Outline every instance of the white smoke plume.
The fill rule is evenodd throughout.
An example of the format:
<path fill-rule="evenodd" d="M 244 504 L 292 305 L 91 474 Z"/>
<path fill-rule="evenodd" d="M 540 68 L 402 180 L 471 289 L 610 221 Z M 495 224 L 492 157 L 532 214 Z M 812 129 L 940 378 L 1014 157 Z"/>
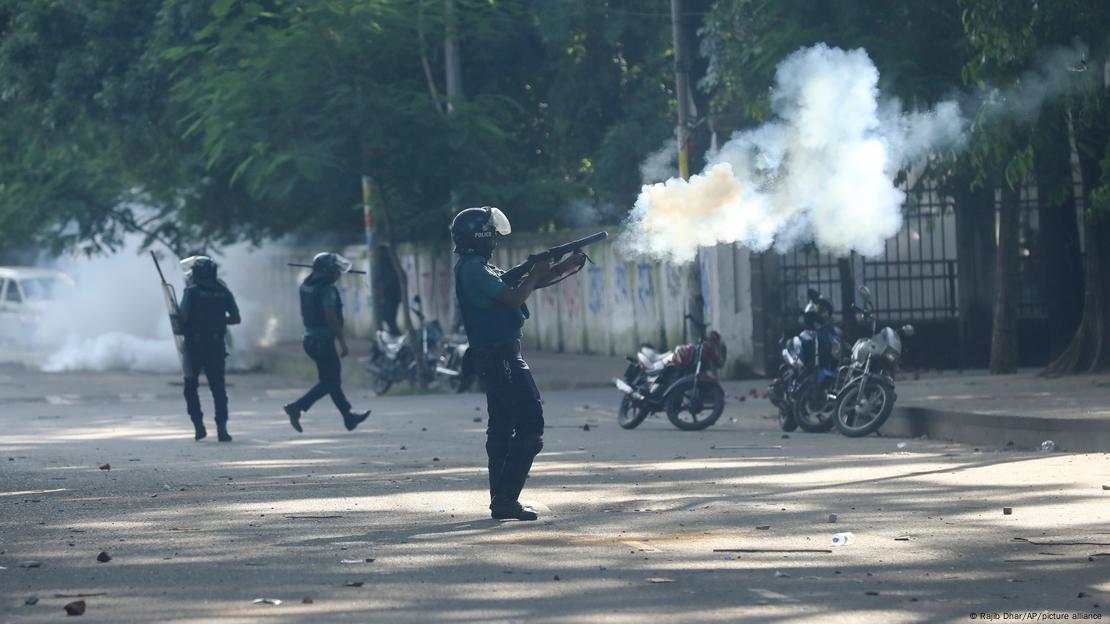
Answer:
<path fill-rule="evenodd" d="M 665 142 L 660 149 L 652 153 L 641 163 L 640 168 L 641 179 L 645 185 L 664 181 L 679 175 L 677 157 L 677 140 L 672 138 Z"/>
<path fill-rule="evenodd" d="M 622 246 L 630 253 L 681 262 L 692 261 L 698 247 L 738 241 L 755 250 L 784 249 L 811 240 L 827 252 L 844 253 L 853 250 L 869 256 L 881 253 L 885 240 L 899 232 L 904 195 L 893 183 L 898 169 L 940 147 L 960 143 L 966 124 L 956 103 L 947 103 L 925 112 L 905 113 L 897 102 L 880 100 L 877 69 L 864 50 L 847 51 L 820 45 L 797 51 L 779 65 L 770 104 L 776 118 L 760 127 L 735 134 L 710 160 L 705 171 L 686 181 L 679 179 L 644 186 L 632 212 Z"/>
<path fill-rule="evenodd" d="M 886 240 L 900 231 L 904 193 L 893 185 L 896 174 L 935 152 L 963 147 L 970 126 L 964 111 L 977 111 L 980 119 L 1003 118 L 1025 123 L 1034 120 L 1045 102 L 1094 79 L 1087 73 L 1087 47 L 1080 42 L 1041 53 L 1032 67 L 1005 90 L 986 88 L 939 103 L 933 109 L 907 112 L 898 100 L 879 95 L 878 71 L 864 49 L 847 51 L 820 44 L 794 52 L 778 66 L 771 98 L 774 120 L 754 129 L 738 132 L 710 158 L 706 170 L 686 181 L 674 177 L 659 183 L 660 168 L 668 162 L 662 150 L 649 156 L 642 167 L 644 186 L 633 209 L 620 247 L 628 254 L 682 262 L 692 261 L 699 246 L 739 242 L 758 252 L 773 247 L 782 251 L 812 241 L 821 249 L 838 255 L 853 251 L 869 256 L 881 254 Z M 673 140 L 663 150 L 675 152 Z"/>
<path fill-rule="evenodd" d="M 42 370 L 46 372 L 120 370 L 169 373 L 181 371 L 157 273 L 149 254 L 138 252 L 139 239 L 135 237 L 126 241 L 121 251 L 109 256 L 80 257 L 58 261 L 55 267 L 73 278 L 76 287 L 59 289 L 43 309 L 31 342 Z M 247 250 L 246 245 L 236 245 L 214 256 L 220 266 L 220 277 L 227 282 L 235 295 L 244 319 L 244 325 L 229 328 L 233 341 L 229 367 L 241 367 L 248 348 L 262 341 L 273 324 L 255 314 L 259 307 L 253 300 L 266 286 L 250 278 L 268 260 Z M 167 280 L 173 284 L 179 299 L 183 291 L 183 277 L 177 258 L 162 253 L 161 266 Z"/>

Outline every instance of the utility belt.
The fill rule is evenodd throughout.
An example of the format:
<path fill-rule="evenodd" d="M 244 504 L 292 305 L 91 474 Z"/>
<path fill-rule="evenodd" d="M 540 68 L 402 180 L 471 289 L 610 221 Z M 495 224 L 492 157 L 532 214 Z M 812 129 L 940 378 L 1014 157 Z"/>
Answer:
<path fill-rule="evenodd" d="M 512 359 L 518 356 L 521 352 L 521 340 L 514 340 L 507 342 L 493 345 L 476 347 L 474 345 L 466 350 L 468 355 L 472 353 L 474 357 L 482 359 L 498 359 L 503 360 Z"/>
<path fill-rule="evenodd" d="M 521 343 L 519 339 L 509 342 L 477 347 L 473 346 L 467 349 L 462 362 L 462 375 L 468 375 L 480 373 L 483 365 L 492 362 L 507 362 L 520 356 L 521 350 Z"/>

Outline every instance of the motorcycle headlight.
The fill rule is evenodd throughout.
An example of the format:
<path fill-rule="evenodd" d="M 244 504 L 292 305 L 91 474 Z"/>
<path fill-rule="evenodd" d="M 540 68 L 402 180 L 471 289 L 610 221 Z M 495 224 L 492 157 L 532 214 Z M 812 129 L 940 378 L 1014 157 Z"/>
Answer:
<path fill-rule="evenodd" d="M 888 349 L 883 354 L 885 359 L 892 363 L 896 362 L 898 358 L 898 352 L 892 349 Z"/>
<path fill-rule="evenodd" d="M 855 314 L 855 320 L 860 323 L 861 323 L 865 320 L 865 316 L 863 312 L 859 311 L 858 310 Z"/>

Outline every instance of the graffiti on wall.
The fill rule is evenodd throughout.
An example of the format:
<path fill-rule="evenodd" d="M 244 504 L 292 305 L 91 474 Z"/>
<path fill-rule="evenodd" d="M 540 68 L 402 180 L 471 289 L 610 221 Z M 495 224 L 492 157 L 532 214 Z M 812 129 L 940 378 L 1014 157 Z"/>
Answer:
<path fill-rule="evenodd" d="M 588 308 L 591 313 L 598 314 L 602 311 L 604 304 L 604 278 L 603 271 L 600 267 L 594 266 L 590 266 L 587 270 Z"/>
<path fill-rule="evenodd" d="M 629 299 L 629 288 L 627 267 L 622 264 L 614 268 L 614 298 L 619 303 L 626 303 Z"/>
<path fill-rule="evenodd" d="M 652 265 L 647 263 L 641 263 L 637 265 L 636 294 L 640 309 L 645 312 L 653 311 L 654 297 L 655 299 Z"/>

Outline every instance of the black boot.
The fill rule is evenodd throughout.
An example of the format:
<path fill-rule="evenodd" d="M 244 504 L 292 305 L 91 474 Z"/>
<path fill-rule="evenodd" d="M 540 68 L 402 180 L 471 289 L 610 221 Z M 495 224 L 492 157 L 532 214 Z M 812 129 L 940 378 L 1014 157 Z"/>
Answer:
<path fill-rule="evenodd" d="M 347 430 L 352 431 L 361 423 L 367 419 L 371 412 L 369 409 L 364 412 L 359 413 L 357 412 L 347 412 L 343 414 L 344 423 Z"/>
<path fill-rule="evenodd" d="M 196 441 L 199 441 L 203 439 L 207 436 L 207 432 L 202 420 L 198 418 L 196 419 L 192 419 L 193 425 L 194 423 L 195 432 L 194 436 Z"/>
<path fill-rule="evenodd" d="M 217 437 L 219 442 L 232 442 L 232 436 L 228 433 L 226 425 L 226 420 L 222 422 L 217 422 Z"/>
<path fill-rule="evenodd" d="M 530 508 L 522 506 L 518 501 L 503 501 L 496 498 L 490 506 L 492 519 L 502 520 L 507 519 L 515 519 L 521 521 L 534 521 L 538 519 L 538 514 Z"/>
<path fill-rule="evenodd" d="M 490 506 L 492 518 L 499 519 L 536 520 L 538 516 L 534 510 L 522 506 L 518 500 L 535 457 L 543 449 L 542 437 L 537 435 L 515 437 L 510 444 L 510 451 L 504 465 Z"/>
<path fill-rule="evenodd" d="M 292 403 L 283 406 L 284 411 L 288 415 L 290 423 L 297 432 L 303 432 L 300 422 L 301 415 L 303 414 L 302 410 Z"/>

